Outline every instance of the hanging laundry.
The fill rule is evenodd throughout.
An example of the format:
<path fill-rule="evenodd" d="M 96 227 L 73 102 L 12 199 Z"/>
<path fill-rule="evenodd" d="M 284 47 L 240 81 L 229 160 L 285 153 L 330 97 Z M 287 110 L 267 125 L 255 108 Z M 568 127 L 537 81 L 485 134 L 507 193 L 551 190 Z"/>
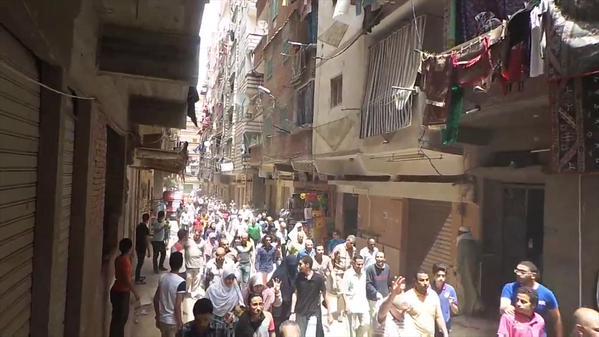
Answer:
<path fill-rule="evenodd" d="M 312 12 L 312 0 L 299 0 L 301 1 L 298 8 L 298 12 L 302 21 L 306 18 L 306 16 Z"/>
<path fill-rule="evenodd" d="M 448 119 L 451 95 L 450 91 L 451 87 L 451 82 L 453 78 L 453 64 L 451 55 L 444 56 L 431 56 L 422 62 L 423 90 L 426 95 L 426 104 L 422 125 L 431 125 L 446 124 Z"/>
<path fill-rule="evenodd" d="M 541 76 L 544 72 L 544 54 L 546 43 L 546 36 L 544 28 L 543 19 L 544 15 L 547 11 L 549 6 L 548 0 L 541 0 L 539 4 L 532 9 L 530 13 L 530 68 L 530 78 Z"/>
<path fill-rule="evenodd" d="M 370 0 L 366 0 L 364 0 L 364 16 L 362 24 L 362 29 L 366 32 L 370 33 L 373 27 L 380 23 L 382 19 L 382 9 L 379 5 L 378 9 L 373 9 L 373 5 L 369 4 L 365 4 Z M 374 0 L 369 1 L 374 2 Z"/>
<path fill-rule="evenodd" d="M 547 74 L 550 79 L 579 76 L 585 74 L 593 73 L 599 69 L 599 22 L 578 22 L 564 16 L 559 8 L 551 1 L 549 6 L 547 28 L 547 46 L 546 50 L 547 56 L 545 60 L 549 65 Z"/>
<path fill-rule="evenodd" d="M 472 45 L 469 49 L 463 51 L 461 55 L 453 54 L 452 61 L 455 72 L 455 82 L 461 86 L 476 87 L 488 87 L 489 83 L 488 83 L 493 71 L 493 67 L 488 36 L 481 39 L 480 43 Z"/>
<path fill-rule="evenodd" d="M 512 47 L 510 51 L 509 58 L 508 62 L 504 66 L 502 70 L 502 76 L 504 88 L 504 94 L 507 94 L 511 89 L 513 83 L 520 83 L 520 90 L 522 86 L 521 84 L 525 77 L 526 70 L 527 68 L 524 63 L 525 56 L 525 52 L 524 43 L 520 41 L 520 43 Z"/>
<path fill-rule="evenodd" d="M 351 5 L 350 0 L 337 0 L 337 2 L 334 8 L 333 17 L 333 19 L 339 21 L 338 19 L 346 15 L 349 11 L 350 5 Z"/>
<path fill-rule="evenodd" d="M 352 0 L 352 2 L 351 4 L 356 6 L 356 15 L 359 16 L 362 14 L 362 0 Z"/>
<path fill-rule="evenodd" d="M 508 16 L 513 14 L 518 10 L 524 7 L 523 4 L 523 0 L 456 0 L 458 34 L 457 41 L 459 43 L 467 41 L 479 35 L 479 25 L 475 18 L 479 14 L 485 12 L 489 12 L 493 14 L 493 16 L 488 16 L 489 20 L 488 24 L 493 24 L 493 17 L 501 20 L 508 19 Z M 483 25 L 486 24 L 483 20 Z M 482 21 L 482 15 L 480 18 Z"/>
<path fill-rule="evenodd" d="M 459 134 L 459 127 L 461 119 L 464 113 L 464 100 L 463 89 L 458 86 L 453 86 L 451 89 L 451 107 L 446 127 L 442 132 L 442 140 L 444 145 L 449 145 L 457 143 Z"/>

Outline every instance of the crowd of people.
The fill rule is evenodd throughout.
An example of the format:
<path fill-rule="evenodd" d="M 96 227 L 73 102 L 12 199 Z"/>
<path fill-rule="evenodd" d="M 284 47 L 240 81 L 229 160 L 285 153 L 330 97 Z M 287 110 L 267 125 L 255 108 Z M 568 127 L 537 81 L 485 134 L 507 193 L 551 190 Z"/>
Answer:
<path fill-rule="evenodd" d="M 233 203 L 227 204 L 214 198 L 198 197 L 183 205 L 175 216 L 178 220 L 177 241 L 169 244 L 170 225 L 163 210 L 158 211 L 154 221 L 145 213 L 136 230 L 135 249 L 137 256 L 135 284 L 145 284 L 141 271 L 145 258 L 150 256 L 150 246 L 153 251 L 153 271 L 161 274 L 154 298 L 156 325 L 163 337 L 315 337 L 332 336 L 329 329 L 335 321 L 347 324 L 347 337 L 449 337 L 452 327 L 452 317 L 461 311 L 456 291 L 446 280 L 449 270 L 447 265 L 438 262 L 431 271 L 420 271 L 410 279 L 394 275 L 375 239 L 367 240 L 366 246 L 358 251 L 355 236 L 350 235 L 343 241 L 335 231 L 327 242 L 315 242 L 313 236 L 313 221 L 298 221 L 292 224 L 286 217 L 273 217 L 245 206 L 239 208 Z M 544 337 L 547 330 L 555 337 L 564 337 L 557 299 L 552 292 L 537 281 L 538 270 L 532 262 L 522 261 L 515 268 L 516 282 L 505 285 L 501 297 L 501 317 L 497 335 L 501 337 Z M 138 299 L 131 277 L 131 254 L 134 242 L 124 238 L 119 245 L 121 255 L 115 259 L 115 282 L 111 292 L 113 315 L 110 336 L 122 336 L 127 318 L 130 292 Z M 578 336 L 590 337 L 599 335 L 599 313 L 591 309 L 580 309 L 576 314 Z M 182 306 L 185 297 L 194 300 L 192 321 L 184 324 Z M 167 247 L 170 247 L 168 269 L 164 266 L 167 256 Z"/>

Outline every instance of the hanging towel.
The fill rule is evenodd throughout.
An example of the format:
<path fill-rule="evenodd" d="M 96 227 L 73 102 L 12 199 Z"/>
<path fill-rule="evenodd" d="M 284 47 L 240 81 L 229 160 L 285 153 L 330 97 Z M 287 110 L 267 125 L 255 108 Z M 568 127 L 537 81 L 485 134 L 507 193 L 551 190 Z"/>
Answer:
<path fill-rule="evenodd" d="M 453 77 L 453 66 L 450 54 L 445 56 L 431 56 L 422 62 L 423 90 L 426 95 L 426 106 L 423 121 L 423 125 L 429 125 L 446 124 L 449 112 L 450 99 L 451 97 L 450 90 Z"/>
<path fill-rule="evenodd" d="M 465 51 L 460 55 L 454 54 L 452 60 L 455 71 L 456 79 L 455 83 L 461 86 L 478 87 L 484 87 L 488 86 L 488 80 L 492 74 L 493 68 L 489 38 L 488 37 L 484 37 L 479 44 L 473 45 L 470 49 Z"/>
<path fill-rule="evenodd" d="M 530 13 L 530 28 L 531 32 L 530 41 L 530 78 L 542 75 L 544 72 L 544 53 L 546 42 L 546 36 L 543 23 L 543 18 L 548 9 L 548 0 L 542 0 L 539 5 L 533 8 Z"/>
<path fill-rule="evenodd" d="M 449 117 L 446 128 L 442 132 L 442 140 L 444 145 L 454 144 L 458 142 L 459 131 L 459 127 L 462 116 L 464 112 L 464 104 L 463 89 L 458 86 L 453 86 L 451 89 L 451 109 Z"/>
<path fill-rule="evenodd" d="M 337 20 L 342 17 L 349 12 L 350 4 L 351 6 L 351 1 L 349 0 L 337 0 L 337 4 L 335 6 L 333 14 L 333 19 Z"/>

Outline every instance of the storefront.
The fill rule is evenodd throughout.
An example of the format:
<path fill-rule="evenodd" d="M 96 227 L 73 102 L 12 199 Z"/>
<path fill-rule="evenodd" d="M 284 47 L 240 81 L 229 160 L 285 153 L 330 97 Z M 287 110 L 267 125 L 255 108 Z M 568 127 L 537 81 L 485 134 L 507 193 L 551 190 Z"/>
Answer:
<path fill-rule="evenodd" d="M 311 207 L 313 228 L 313 239 L 317 242 L 323 242 L 328 238 L 329 234 L 334 228 L 334 224 L 335 186 L 330 185 L 323 183 L 312 183 L 295 181 L 294 186 L 295 193 L 292 194 L 287 206 L 290 211 L 290 217 L 297 221 L 306 221 L 305 216 L 306 208 Z"/>

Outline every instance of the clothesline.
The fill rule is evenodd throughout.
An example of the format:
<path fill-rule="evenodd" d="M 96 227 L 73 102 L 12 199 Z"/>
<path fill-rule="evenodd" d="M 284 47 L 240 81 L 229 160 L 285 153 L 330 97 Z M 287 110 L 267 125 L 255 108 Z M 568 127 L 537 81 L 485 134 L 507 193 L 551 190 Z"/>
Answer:
<path fill-rule="evenodd" d="M 484 34 L 472 39 L 441 53 L 432 53 L 424 51 L 418 49 L 414 49 L 414 51 L 420 53 L 424 59 L 431 57 L 445 57 L 450 56 L 455 53 L 459 54 L 473 47 L 482 43 L 485 38 L 489 38 L 489 45 L 492 45 L 502 40 L 505 36 L 505 31 L 507 24 L 504 20 L 501 26 L 499 26 Z"/>

